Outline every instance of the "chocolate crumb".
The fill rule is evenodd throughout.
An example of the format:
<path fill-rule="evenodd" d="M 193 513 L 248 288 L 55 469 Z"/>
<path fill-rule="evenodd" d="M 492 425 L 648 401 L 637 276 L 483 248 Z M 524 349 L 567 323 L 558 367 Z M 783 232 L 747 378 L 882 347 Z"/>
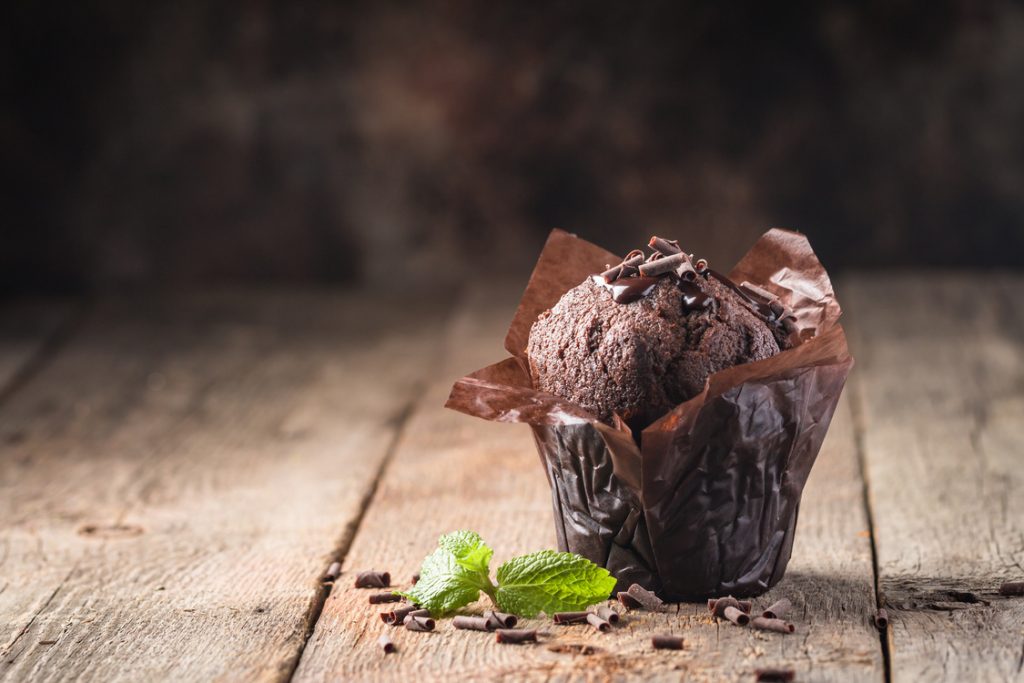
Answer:
<path fill-rule="evenodd" d="M 411 579 L 411 583 L 412 585 L 416 585 L 420 579 L 420 573 L 416 573 L 412 575 Z"/>
<path fill-rule="evenodd" d="M 874 618 L 874 622 L 876 627 L 881 630 L 885 630 L 888 626 L 889 622 L 888 614 L 885 608 L 878 609 Z"/>
<path fill-rule="evenodd" d="M 795 679 L 795 672 L 790 669 L 759 669 L 755 671 L 756 679 L 759 683 L 787 683 Z"/>
<path fill-rule="evenodd" d="M 333 562 L 328 568 L 323 577 L 323 582 L 334 582 L 340 575 L 341 566 L 340 562 Z"/>

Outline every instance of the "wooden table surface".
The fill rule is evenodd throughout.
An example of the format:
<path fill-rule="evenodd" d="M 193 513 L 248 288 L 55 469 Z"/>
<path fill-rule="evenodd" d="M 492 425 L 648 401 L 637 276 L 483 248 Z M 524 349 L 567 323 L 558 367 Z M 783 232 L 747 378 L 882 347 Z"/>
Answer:
<path fill-rule="evenodd" d="M 500 646 L 487 634 L 453 630 L 446 621 L 431 635 L 389 629 L 400 651 L 384 658 L 375 641 L 387 628 L 352 583 L 353 572 L 376 566 L 405 582 L 444 532 L 475 528 L 496 550 L 495 560 L 555 545 L 547 483 L 526 426 L 482 422 L 441 408 L 453 379 L 504 356 L 501 341 L 519 292 L 513 287 L 471 292 L 427 304 L 346 291 L 260 291 L 75 302 L 0 303 L 0 681 L 117 680 L 359 681 L 364 680 L 753 680 L 756 668 L 792 667 L 801 681 L 1024 681 L 1024 599 L 998 596 L 1000 582 L 1024 579 L 1024 276 L 906 275 L 847 277 L 838 287 L 857 364 L 805 491 L 793 555 L 786 578 L 760 604 L 784 596 L 793 600 L 798 633 L 786 637 L 712 622 L 703 605 L 681 604 L 662 614 L 641 614 L 605 636 L 581 627 L 560 627 L 553 642 L 594 644 L 592 656 L 553 651 L 546 646 Z M 676 632 L 687 638 L 682 652 L 651 651 L 648 640 L 653 632 Z M 887 606 L 892 626 L 881 635 L 870 621 L 879 603 Z M 326 567 L 341 560 L 344 574 L 333 587 L 320 581 Z M 895 288 L 910 292 L 910 300 L 894 300 Z"/>

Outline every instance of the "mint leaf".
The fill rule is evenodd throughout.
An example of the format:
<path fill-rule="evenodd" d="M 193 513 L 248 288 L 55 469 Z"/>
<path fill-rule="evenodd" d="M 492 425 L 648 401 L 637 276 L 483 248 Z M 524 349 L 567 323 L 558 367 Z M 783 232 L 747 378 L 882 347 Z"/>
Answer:
<path fill-rule="evenodd" d="M 477 533 L 472 531 L 458 531 L 442 536 L 439 540 L 439 546 L 450 551 L 460 566 L 469 571 L 489 576 L 489 563 L 494 551 L 488 547 Z"/>
<path fill-rule="evenodd" d="M 500 610 L 531 618 L 542 611 L 550 615 L 554 612 L 580 610 L 608 598 L 617 581 L 606 570 L 579 556 L 569 553 L 546 550 L 508 560 L 497 571 L 498 586 L 495 597 Z"/>
<path fill-rule="evenodd" d="M 442 536 L 439 541 L 439 547 L 425 559 L 421 567 L 419 581 L 408 591 L 399 593 L 418 605 L 429 610 L 433 616 L 440 616 L 478 600 L 481 589 L 491 595 L 494 590 L 489 578 L 489 562 L 493 551 L 485 545 L 479 535 L 474 532 L 461 531 Z"/>

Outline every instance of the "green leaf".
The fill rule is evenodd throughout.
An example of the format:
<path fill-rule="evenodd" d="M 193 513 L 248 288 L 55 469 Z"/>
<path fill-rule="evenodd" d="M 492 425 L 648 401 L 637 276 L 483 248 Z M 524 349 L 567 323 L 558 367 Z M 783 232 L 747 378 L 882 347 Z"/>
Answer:
<path fill-rule="evenodd" d="M 425 559 L 421 567 L 419 581 L 408 591 L 399 593 L 429 611 L 435 616 L 441 616 L 477 600 L 481 590 L 490 593 L 494 590 L 489 578 L 489 563 L 493 551 L 485 545 L 479 535 L 474 532 L 462 531 L 442 536 L 439 541 L 439 547 Z"/>
<path fill-rule="evenodd" d="M 459 565 L 469 571 L 489 575 L 489 563 L 494 551 L 488 547 L 477 533 L 472 531 L 458 531 L 442 536 L 439 540 L 439 546 L 451 552 Z"/>
<path fill-rule="evenodd" d="M 499 607 L 504 611 L 532 618 L 542 611 L 550 615 L 554 612 L 580 610 L 608 598 L 617 581 L 608 571 L 575 554 L 546 550 L 512 559 L 502 565 L 497 572 L 498 586 L 495 598 Z"/>

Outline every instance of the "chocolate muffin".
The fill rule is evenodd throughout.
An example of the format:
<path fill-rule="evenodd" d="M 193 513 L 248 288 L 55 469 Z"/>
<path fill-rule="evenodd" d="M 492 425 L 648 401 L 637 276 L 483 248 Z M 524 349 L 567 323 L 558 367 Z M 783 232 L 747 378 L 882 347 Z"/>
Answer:
<path fill-rule="evenodd" d="M 583 406 L 602 421 L 611 424 L 616 413 L 635 431 L 641 430 L 676 406 L 701 392 L 710 374 L 735 365 L 771 357 L 787 346 L 785 330 L 757 308 L 756 302 L 742 295 L 727 279 L 704 269 L 700 273 L 671 271 L 656 278 L 641 277 L 637 271 L 632 279 L 593 276 L 564 294 L 555 306 L 541 314 L 531 328 L 527 351 L 534 386 Z M 623 283 L 632 287 L 631 296 L 621 297 Z"/>

